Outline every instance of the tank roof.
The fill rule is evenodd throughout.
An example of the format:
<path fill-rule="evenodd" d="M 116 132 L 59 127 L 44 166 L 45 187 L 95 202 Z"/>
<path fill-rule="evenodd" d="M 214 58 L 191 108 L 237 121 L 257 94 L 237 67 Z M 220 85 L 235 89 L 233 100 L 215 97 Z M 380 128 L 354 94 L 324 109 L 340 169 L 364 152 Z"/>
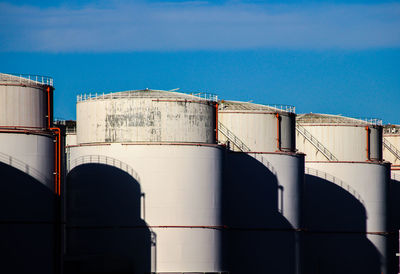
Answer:
<path fill-rule="evenodd" d="M 147 89 L 142 90 L 133 90 L 117 92 L 108 93 L 108 94 L 93 93 L 78 95 L 77 100 L 78 102 L 82 101 L 93 100 L 114 99 L 125 98 L 144 98 L 167 99 L 171 99 L 186 100 L 190 101 L 194 100 L 195 101 L 202 100 L 213 101 L 217 101 L 217 96 L 213 94 L 205 93 L 199 92 L 201 93 L 186 93 L 171 91 L 159 90 Z"/>
<path fill-rule="evenodd" d="M 53 86 L 53 80 L 51 77 L 38 75 L 22 74 L 4 73 L 0 73 L 0 84 L 19 84 L 30 85 L 45 86 L 45 85 L 49 86 Z"/>
<path fill-rule="evenodd" d="M 295 107 L 287 105 L 272 105 L 256 104 L 251 102 L 231 101 L 230 101 L 220 100 L 219 110 L 224 111 L 256 111 L 277 112 L 287 112 L 294 113 L 295 111 Z"/>
<path fill-rule="evenodd" d="M 304 114 L 299 114 L 296 119 L 297 122 L 301 124 L 306 124 L 304 123 L 313 124 L 351 124 L 372 125 L 382 125 L 382 120 L 374 118 L 355 118 L 347 117 L 340 115 L 325 114 L 313 113 L 308 113 Z"/>

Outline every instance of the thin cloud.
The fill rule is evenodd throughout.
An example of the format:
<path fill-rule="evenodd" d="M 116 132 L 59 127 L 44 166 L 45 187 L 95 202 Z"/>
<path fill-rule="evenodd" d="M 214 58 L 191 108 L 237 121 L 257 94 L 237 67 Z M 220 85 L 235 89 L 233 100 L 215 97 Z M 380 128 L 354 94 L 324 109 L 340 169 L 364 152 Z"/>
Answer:
<path fill-rule="evenodd" d="M 227 2 L 218 6 L 200 1 L 177 3 L 149 3 L 143 2 L 132 4 L 124 2 L 114 2 L 108 6 L 92 5 L 76 8 L 69 7 L 43 8 L 0 3 L 0 51 L 90 52 L 108 52 L 182 50 L 210 50 L 275 48 L 294 49 L 330 49 L 334 48 L 347 49 L 393 48 L 400 47 L 400 4 L 395 3 L 360 5 L 335 4 L 289 5 L 246 4 L 238 2 Z"/>

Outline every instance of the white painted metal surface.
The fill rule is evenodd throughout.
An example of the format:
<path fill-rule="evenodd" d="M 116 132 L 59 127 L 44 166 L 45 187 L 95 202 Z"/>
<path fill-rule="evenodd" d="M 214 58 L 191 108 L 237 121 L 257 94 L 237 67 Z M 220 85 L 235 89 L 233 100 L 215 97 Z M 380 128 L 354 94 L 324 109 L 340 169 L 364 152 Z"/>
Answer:
<path fill-rule="evenodd" d="M 383 136 L 389 147 L 393 147 L 390 149 L 386 146 L 384 144 L 383 149 L 383 158 L 387 161 L 391 162 L 394 165 L 400 165 L 400 160 L 396 155 L 400 149 L 400 134 L 384 134 L 384 136 Z"/>
<path fill-rule="evenodd" d="M 77 135 L 74 133 L 67 133 L 66 136 L 66 146 L 77 145 Z"/>
<path fill-rule="evenodd" d="M 105 142 L 182 142 L 215 143 L 215 103 L 195 96 L 173 92 L 145 90 L 146 91 L 121 92 L 77 102 L 77 143 Z"/>
<path fill-rule="evenodd" d="M 109 145 L 93 145 L 69 147 L 71 163 L 85 155 L 100 155 L 117 159 L 133 168 L 140 177 L 140 187 L 146 198 L 141 210 L 145 212 L 145 222 L 155 232 L 157 240 L 154 259 L 156 268 L 151 272 L 194 272 L 198 273 L 222 271 L 221 244 L 221 231 L 215 228 L 222 225 L 220 218 L 220 192 L 222 177 L 222 164 L 223 150 L 213 146 L 185 145 L 144 145 L 136 144 L 126 145 L 118 143 L 113 143 Z M 74 245 L 73 241 L 68 244 Z"/>
<path fill-rule="evenodd" d="M 388 237 L 386 234 L 388 231 L 388 201 L 390 173 L 390 166 L 386 164 L 360 163 L 354 163 L 327 162 L 323 163 L 306 163 L 306 166 L 316 170 L 320 170 L 340 179 L 348 184 L 352 191 L 348 192 L 358 200 L 362 200 L 366 213 L 366 218 L 365 222 L 367 235 L 366 236 L 373 244 L 379 252 L 381 269 L 382 273 L 387 273 L 387 263 L 389 254 L 387 254 Z M 328 177 L 324 180 L 331 180 L 332 177 Z M 346 187 L 343 187 L 347 192 Z"/>
<path fill-rule="evenodd" d="M 295 114 L 290 112 L 284 112 L 279 109 L 261 105 L 246 103 L 225 101 L 220 103 L 218 114 L 218 120 L 227 128 L 231 131 L 253 151 L 259 152 L 290 151 L 295 151 Z M 228 139 L 224 136 L 220 134 L 218 142 L 225 143 Z"/>
<path fill-rule="evenodd" d="M 286 154 L 261 154 L 274 168 L 277 179 L 278 186 L 282 186 L 279 198 L 278 205 L 279 212 L 290 222 L 294 229 L 298 229 L 302 227 L 301 213 L 304 181 L 304 154 L 298 154 L 292 155 Z M 251 152 L 249 155 L 254 155 Z"/>
<path fill-rule="evenodd" d="M 11 80 L 7 78 L 8 74 L 0 74 L 0 126 L 21 127 L 36 127 L 43 128 L 46 126 L 47 116 L 47 94 L 45 90 L 45 86 L 39 82 L 27 80 L 24 78 L 12 76 Z"/>
<path fill-rule="evenodd" d="M 297 122 L 304 128 L 329 151 L 335 156 L 334 158 L 340 161 L 368 161 L 366 160 L 378 161 L 382 160 L 382 126 L 374 124 L 369 124 L 362 120 L 337 116 L 312 114 L 312 118 L 307 118 L 307 116 L 299 116 Z M 307 155 L 307 161 L 327 161 L 326 156 L 301 134 L 297 131 L 297 149 Z"/>
<path fill-rule="evenodd" d="M 7 133 L 0 133 L 0 161 L 16 168 L 28 174 L 52 190 L 55 188 L 53 184 L 54 178 L 53 172 L 54 170 L 54 145 L 52 137 L 39 135 Z"/>

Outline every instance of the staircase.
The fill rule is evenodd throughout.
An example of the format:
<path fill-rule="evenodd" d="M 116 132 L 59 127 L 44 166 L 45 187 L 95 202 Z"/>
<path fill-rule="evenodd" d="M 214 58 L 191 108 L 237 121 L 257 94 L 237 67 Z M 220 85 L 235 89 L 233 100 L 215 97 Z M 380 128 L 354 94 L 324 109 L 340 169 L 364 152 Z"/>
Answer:
<path fill-rule="evenodd" d="M 240 151 L 248 153 L 251 156 L 260 162 L 265 166 L 276 176 L 276 172 L 272 164 L 261 155 L 262 154 L 256 153 L 251 153 L 251 149 L 245 144 L 231 131 L 226 127 L 219 121 L 218 122 L 218 128 L 219 132 L 223 134 L 226 138 L 236 146 Z"/>
<path fill-rule="evenodd" d="M 400 159 L 400 151 L 385 138 L 383 138 L 383 144 L 387 150 L 388 149 L 399 161 Z"/>
<path fill-rule="evenodd" d="M 219 121 L 218 122 L 218 130 L 231 142 L 241 151 L 244 152 L 250 152 L 251 150 L 248 146 L 243 143 L 234 133 L 227 128 Z"/>
<path fill-rule="evenodd" d="M 324 145 L 320 142 L 308 131 L 302 126 L 299 124 L 296 125 L 296 130 L 307 140 L 319 151 L 330 161 L 338 161 L 338 160 Z"/>

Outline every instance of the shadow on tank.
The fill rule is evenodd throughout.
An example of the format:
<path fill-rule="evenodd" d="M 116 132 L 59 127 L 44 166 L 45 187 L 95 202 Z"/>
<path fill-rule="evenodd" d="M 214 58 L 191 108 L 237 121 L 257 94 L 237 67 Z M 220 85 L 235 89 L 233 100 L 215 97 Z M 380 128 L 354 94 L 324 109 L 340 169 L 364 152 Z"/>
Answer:
<path fill-rule="evenodd" d="M 67 217 L 67 253 L 65 257 L 65 273 L 75 274 L 80 273 L 149 273 L 151 269 L 151 238 L 150 230 L 140 216 L 141 208 L 141 191 L 139 183 L 129 174 L 115 167 L 102 164 L 84 164 L 74 168 L 67 176 L 67 195 L 66 199 Z"/>
<path fill-rule="evenodd" d="M 224 236 L 223 248 L 225 269 L 229 270 L 231 274 L 270 273 L 291 274 L 295 273 L 295 236 L 291 226 L 278 210 L 278 193 L 283 190 L 278 187 L 276 176 L 264 165 L 252 157 L 244 153 L 227 152 L 222 193 L 222 217 L 224 225 L 229 226 Z"/>
<path fill-rule="evenodd" d="M 306 175 L 305 186 L 304 220 L 306 229 L 305 238 L 304 273 L 311 274 L 339 274 L 343 273 L 362 274 L 373 274 L 380 273 L 380 262 L 379 253 L 366 236 L 366 212 L 362 203 L 347 191 L 334 183 L 312 175 Z"/>
<path fill-rule="evenodd" d="M 389 252 L 391 273 L 400 273 L 399 264 L 399 257 L 396 257 L 396 253 L 399 253 L 399 241 L 400 219 L 400 203 L 399 199 L 400 195 L 400 181 L 392 179 L 390 185 L 390 215 L 391 213 L 390 219 L 391 227 L 388 229 L 393 232 L 390 236 Z"/>
<path fill-rule="evenodd" d="M 56 258 L 54 254 L 55 248 L 55 197 L 54 192 L 32 177 L 16 168 L 0 162 L 0 172 L 1 176 L 0 183 L 0 255 L 1 269 L 2 273 L 54 273 L 55 262 Z"/>

